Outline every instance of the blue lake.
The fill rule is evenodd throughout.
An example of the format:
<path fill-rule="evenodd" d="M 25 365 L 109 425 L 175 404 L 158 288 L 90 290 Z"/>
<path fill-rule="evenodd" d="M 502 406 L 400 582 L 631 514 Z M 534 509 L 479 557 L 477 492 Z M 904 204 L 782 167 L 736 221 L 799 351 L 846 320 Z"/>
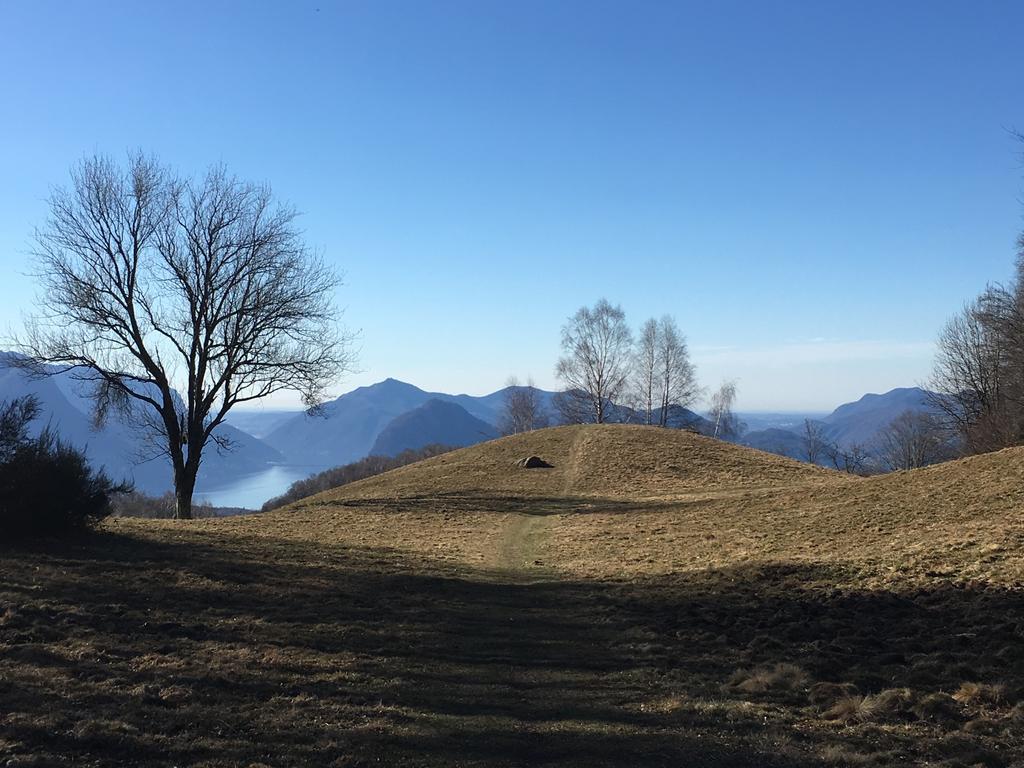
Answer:
<path fill-rule="evenodd" d="M 303 465 L 278 465 L 261 472 L 243 477 L 223 486 L 204 486 L 196 490 L 195 497 L 196 502 L 208 502 L 214 506 L 223 507 L 242 507 L 258 511 L 263 503 L 287 490 L 293 482 L 307 477 L 323 469 L 323 467 Z"/>

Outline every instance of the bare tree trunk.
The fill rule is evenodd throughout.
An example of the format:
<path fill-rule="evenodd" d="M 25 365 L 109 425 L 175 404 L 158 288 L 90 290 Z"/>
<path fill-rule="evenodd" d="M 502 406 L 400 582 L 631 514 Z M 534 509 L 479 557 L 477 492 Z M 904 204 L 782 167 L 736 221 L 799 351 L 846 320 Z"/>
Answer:
<path fill-rule="evenodd" d="M 193 439 L 183 446 L 176 446 L 172 451 L 172 463 L 174 467 L 175 502 L 175 519 L 186 520 L 192 519 L 192 503 L 200 461 L 201 451 L 198 430 L 193 430 Z M 188 445 L 197 446 L 197 450 L 192 450 Z M 188 449 L 187 458 L 184 452 Z"/>
<path fill-rule="evenodd" d="M 196 472 L 191 472 L 187 466 L 178 471 L 174 471 L 174 520 L 191 520 L 191 499 L 196 491 Z"/>
<path fill-rule="evenodd" d="M 188 479 L 184 476 L 178 476 L 175 481 L 175 519 L 182 520 L 188 520 L 192 519 L 192 501 L 194 492 L 195 478 Z"/>
<path fill-rule="evenodd" d="M 645 422 L 649 427 L 652 423 L 653 409 L 653 386 L 652 379 L 649 379 L 647 384 L 645 410 Z"/>

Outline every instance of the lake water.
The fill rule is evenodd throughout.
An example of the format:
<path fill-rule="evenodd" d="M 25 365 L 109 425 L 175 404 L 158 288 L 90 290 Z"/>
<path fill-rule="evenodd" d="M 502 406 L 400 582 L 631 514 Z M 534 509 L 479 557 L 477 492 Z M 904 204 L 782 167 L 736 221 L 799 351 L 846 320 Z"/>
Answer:
<path fill-rule="evenodd" d="M 195 497 L 196 502 L 206 502 L 218 507 L 241 507 L 258 511 L 263 503 L 287 490 L 293 482 L 307 477 L 323 469 L 322 467 L 303 465 L 278 465 L 261 472 L 241 478 L 225 486 L 203 487 L 196 490 Z"/>

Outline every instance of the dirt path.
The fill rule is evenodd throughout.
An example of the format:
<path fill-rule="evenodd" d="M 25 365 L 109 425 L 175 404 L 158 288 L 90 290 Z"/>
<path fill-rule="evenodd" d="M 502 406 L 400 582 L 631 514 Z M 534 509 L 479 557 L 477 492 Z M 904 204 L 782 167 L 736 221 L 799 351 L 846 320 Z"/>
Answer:
<path fill-rule="evenodd" d="M 557 523 L 557 516 L 525 514 L 514 514 L 509 517 L 501 544 L 498 549 L 494 566 L 500 571 L 506 573 L 510 581 L 521 584 L 552 578 L 552 572 L 543 559 L 544 543 L 547 533 L 553 525 Z"/>
<path fill-rule="evenodd" d="M 196 526 L 134 530 L 0 556 L 0 765 L 82 765 L 145 768 L 185 765 L 213 768 L 328 766 L 346 768 L 386 765 L 395 768 L 662 768 L 813 768 L 819 763 L 775 756 L 790 730 L 787 723 L 771 729 L 761 710 L 735 712 L 727 719 L 706 704 L 733 667 L 707 648 L 718 618 L 680 644 L 673 633 L 698 619 L 683 610 L 691 601 L 669 601 L 648 589 L 568 578 L 544 562 L 548 537 L 566 518 L 561 514 L 495 514 L 487 520 L 503 527 L 484 569 L 453 568 L 395 549 L 246 535 Z M 718 592 L 700 603 L 721 606 Z"/>

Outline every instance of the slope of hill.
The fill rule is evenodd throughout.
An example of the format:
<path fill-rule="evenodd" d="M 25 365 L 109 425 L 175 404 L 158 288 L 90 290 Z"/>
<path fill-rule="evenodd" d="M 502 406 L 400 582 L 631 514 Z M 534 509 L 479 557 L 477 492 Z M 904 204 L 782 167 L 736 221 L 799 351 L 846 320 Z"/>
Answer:
<path fill-rule="evenodd" d="M 111 519 L 94 539 L 2 550 L 0 569 L 0 687 L 4 705 L 0 748 L 12 764 L 156 766 L 210 762 L 238 765 L 381 764 L 403 768 L 545 765 L 553 768 L 702 765 L 711 768 L 821 768 L 825 766 L 961 765 L 1009 768 L 1024 762 L 1024 669 L 1019 648 L 1024 616 L 1024 448 L 881 477 L 855 478 L 696 435 L 654 428 L 603 425 L 553 428 L 476 445 L 331 491 L 266 514 L 186 523 Z M 521 470 L 514 460 L 537 454 L 555 466 Z"/>
<path fill-rule="evenodd" d="M 613 562 L 620 572 L 670 573 L 679 568 L 678 552 L 690 552 L 689 568 L 717 566 L 733 559 L 737 551 L 774 559 L 807 561 L 842 556 L 847 562 L 899 564 L 901 574 L 917 568 L 920 574 L 953 557 L 966 574 L 994 574 L 1008 566 L 1009 579 L 1024 577 L 1024 527 L 1018 512 L 1024 505 L 1024 447 L 919 469 L 863 479 L 687 432 L 629 425 L 582 425 L 540 430 L 454 451 L 297 502 L 298 507 L 320 508 L 334 504 L 410 504 L 432 508 L 485 508 L 553 514 L 587 511 L 560 518 L 551 562 L 559 561 L 593 577 Z M 646 525 L 660 525 L 660 535 L 638 546 L 633 535 L 638 520 L 624 511 L 642 512 Z M 514 461 L 535 454 L 553 465 L 546 469 L 520 469 Z"/>
<path fill-rule="evenodd" d="M 465 409 L 453 402 L 448 402 L 438 399 L 431 399 L 422 405 L 395 418 L 380 432 L 370 451 L 370 455 L 393 456 L 407 450 L 414 450 L 430 445 L 440 445 L 458 447 L 471 445 L 496 438 L 499 434 L 492 425 L 469 414 Z"/>
<path fill-rule="evenodd" d="M 334 498 L 393 498 L 456 495 L 567 498 L 583 497 L 620 498 L 655 498 L 720 489 L 757 488 L 826 480 L 843 481 L 836 473 L 689 432 L 645 426 L 608 424 L 555 427 L 513 436 L 449 453 L 325 493 L 327 497 L 315 497 L 316 502 Z M 535 454 L 550 464 L 551 468 L 530 470 L 515 467 L 516 460 Z"/>

